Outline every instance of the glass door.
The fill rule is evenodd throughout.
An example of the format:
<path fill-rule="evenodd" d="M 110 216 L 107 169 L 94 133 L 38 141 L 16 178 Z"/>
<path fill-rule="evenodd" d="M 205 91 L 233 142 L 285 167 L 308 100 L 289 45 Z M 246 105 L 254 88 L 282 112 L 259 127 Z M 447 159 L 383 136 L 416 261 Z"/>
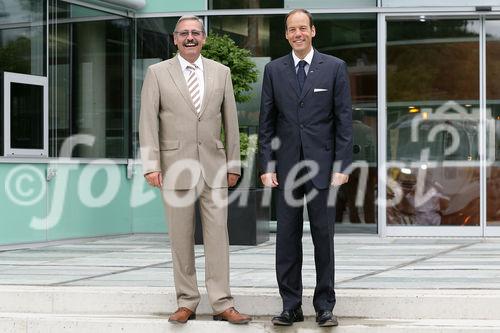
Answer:
<path fill-rule="evenodd" d="M 500 18 L 484 19 L 485 42 L 486 46 L 485 58 L 486 86 L 485 92 L 486 142 L 485 184 L 486 198 L 486 219 L 485 236 L 500 236 L 500 83 L 498 79 L 500 76 Z"/>
<path fill-rule="evenodd" d="M 478 17 L 445 17 L 417 15 L 405 17 L 386 16 L 382 34 L 386 43 L 380 61 L 386 65 L 383 69 L 385 83 L 381 105 L 386 111 L 381 128 L 386 134 L 381 165 L 386 180 L 378 199 L 385 204 L 382 221 L 386 221 L 381 233 L 390 236 L 482 236 L 480 191 L 481 187 L 480 139 L 480 38 L 483 21 Z"/>

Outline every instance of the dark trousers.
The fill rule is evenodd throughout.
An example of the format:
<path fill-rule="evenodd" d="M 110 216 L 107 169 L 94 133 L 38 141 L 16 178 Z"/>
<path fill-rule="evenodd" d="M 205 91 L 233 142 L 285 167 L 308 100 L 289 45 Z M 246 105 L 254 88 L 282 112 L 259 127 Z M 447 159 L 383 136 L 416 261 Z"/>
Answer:
<path fill-rule="evenodd" d="M 296 199 L 301 199 L 314 188 L 311 181 L 293 190 L 281 188 L 277 191 L 277 207 L 276 264 L 277 279 L 284 310 L 290 310 L 302 305 L 302 281 L 301 274 L 303 255 L 302 246 L 303 224 L 303 205 L 296 207 L 289 206 L 285 199 L 285 194 L 292 195 Z M 336 301 L 334 287 L 334 232 L 335 206 L 328 207 L 328 199 L 331 189 L 317 190 L 318 194 L 312 200 L 307 201 L 307 208 L 310 221 L 311 234 L 314 245 L 314 255 L 316 271 L 316 286 L 313 301 L 313 305 L 316 311 L 333 309 Z"/>

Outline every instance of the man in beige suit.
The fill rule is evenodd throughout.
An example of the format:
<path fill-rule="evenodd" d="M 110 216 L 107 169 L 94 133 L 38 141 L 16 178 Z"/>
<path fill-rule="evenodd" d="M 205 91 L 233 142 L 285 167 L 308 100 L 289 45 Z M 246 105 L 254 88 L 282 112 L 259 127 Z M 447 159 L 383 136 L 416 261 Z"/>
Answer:
<path fill-rule="evenodd" d="M 236 311 L 229 287 L 229 247 L 227 227 L 227 188 L 235 185 L 240 175 L 239 134 L 236 107 L 229 68 L 200 55 L 206 36 L 202 20 L 194 16 L 184 16 L 179 19 L 174 32 L 174 43 L 178 48 L 178 53 L 174 58 L 149 66 L 144 80 L 141 97 L 141 109 L 139 129 L 144 175 L 149 184 L 162 189 L 162 195 L 168 219 L 178 310 L 170 316 L 169 321 L 175 323 L 183 323 L 195 318 L 195 312 L 200 300 L 196 277 L 194 251 L 194 232 L 195 200 L 199 197 L 205 253 L 205 281 L 209 300 L 214 312 L 213 320 L 223 320 L 238 324 L 248 323 L 251 318 Z M 221 128 L 223 124 L 225 143 L 221 142 Z"/>

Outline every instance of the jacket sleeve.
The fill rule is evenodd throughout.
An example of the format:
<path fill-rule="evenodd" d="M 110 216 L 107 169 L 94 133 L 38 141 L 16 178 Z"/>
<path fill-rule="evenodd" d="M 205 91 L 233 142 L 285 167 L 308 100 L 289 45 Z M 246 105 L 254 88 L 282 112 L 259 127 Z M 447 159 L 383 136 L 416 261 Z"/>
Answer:
<path fill-rule="evenodd" d="M 151 67 L 149 67 L 144 80 L 141 93 L 141 104 L 139 124 L 139 132 L 140 148 L 143 171 L 144 174 L 159 171 L 161 171 L 160 163 L 159 140 L 159 119 L 160 97 L 158 81 L 156 76 Z"/>
<path fill-rule="evenodd" d="M 227 69 L 225 81 L 224 98 L 222 106 L 223 126 L 224 126 L 225 140 L 226 155 L 228 166 L 228 173 L 231 173 L 241 175 L 240 147 L 239 128 L 236 104 L 234 94 L 230 70 Z"/>
<path fill-rule="evenodd" d="M 275 158 L 273 148 L 272 146 L 273 140 L 276 134 L 276 125 L 277 111 L 275 107 L 272 78 L 270 72 L 269 64 L 265 67 L 263 79 L 259 120 L 259 168 L 260 174 L 272 172 L 275 172 Z"/>
<path fill-rule="evenodd" d="M 352 163 L 353 138 L 352 121 L 352 111 L 351 96 L 349 84 L 349 78 L 346 64 L 343 60 L 341 64 L 338 68 L 335 81 L 334 92 L 334 106 L 335 128 L 335 162 L 340 163 L 340 172 L 344 172 Z"/>

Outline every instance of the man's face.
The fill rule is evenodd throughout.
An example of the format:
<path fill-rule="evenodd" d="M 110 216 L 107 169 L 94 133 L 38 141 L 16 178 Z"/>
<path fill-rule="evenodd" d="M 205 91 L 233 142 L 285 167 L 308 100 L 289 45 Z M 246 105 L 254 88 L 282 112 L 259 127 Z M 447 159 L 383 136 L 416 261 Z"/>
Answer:
<path fill-rule="evenodd" d="M 202 27 L 199 21 L 193 20 L 184 20 L 179 23 L 176 30 L 174 34 L 174 43 L 177 47 L 181 56 L 189 61 L 195 61 L 200 54 L 202 48 L 205 43 L 206 37 L 202 30 Z"/>
<path fill-rule="evenodd" d="M 289 16 L 287 20 L 287 28 L 285 36 L 295 53 L 299 55 L 305 55 L 309 52 L 312 47 L 312 39 L 315 35 L 315 27 L 310 27 L 309 17 L 304 13 L 298 12 Z"/>

